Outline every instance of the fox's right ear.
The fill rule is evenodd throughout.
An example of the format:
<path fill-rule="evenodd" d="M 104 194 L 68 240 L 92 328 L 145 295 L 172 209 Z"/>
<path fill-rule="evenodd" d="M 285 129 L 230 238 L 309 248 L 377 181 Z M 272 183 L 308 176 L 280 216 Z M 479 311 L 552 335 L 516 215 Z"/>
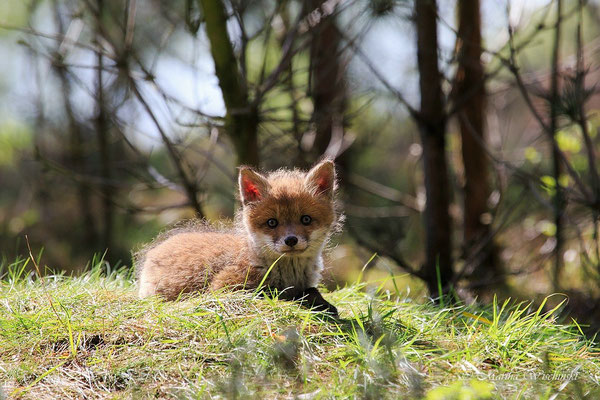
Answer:
<path fill-rule="evenodd" d="M 244 205 L 261 200 L 267 193 L 269 186 L 267 179 L 250 168 L 248 167 L 240 167 L 239 172 L 239 181 L 240 195 L 243 205 Z"/>

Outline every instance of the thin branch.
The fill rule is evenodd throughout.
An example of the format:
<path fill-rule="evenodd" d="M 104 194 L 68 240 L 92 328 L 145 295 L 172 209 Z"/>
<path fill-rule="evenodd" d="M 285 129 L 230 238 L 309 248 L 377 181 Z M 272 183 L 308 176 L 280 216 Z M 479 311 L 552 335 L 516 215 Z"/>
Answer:
<path fill-rule="evenodd" d="M 360 175 L 352 173 L 348 175 L 347 180 L 349 183 L 354 185 L 361 189 L 385 199 L 399 203 L 408 209 L 418 212 L 423 212 L 423 207 L 416 198 L 390 187 L 374 181 Z"/>
<path fill-rule="evenodd" d="M 177 171 L 188 198 L 192 206 L 197 211 L 199 218 L 204 218 L 202 207 L 197 197 L 198 190 L 193 181 L 188 177 L 183 165 L 181 157 L 168 137 L 148 104 L 140 92 L 134 79 L 129 76 L 130 85 L 134 94 L 142 105 L 158 130 L 162 140 L 165 145 L 173 163 Z"/>
<path fill-rule="evenodd" d="M 375 252 L 394 261 L 398 266 L 412 275 L 424 280 L 427 278 L 421 270 L 418 270 L 412 266 L 397 252 L 392 252 L 389 248 L 385 248 L 364 238 L 359 231 L 354 228 L 351 224 L 347 224 L 347 227 L 354 240 L 361 246 Z"/>

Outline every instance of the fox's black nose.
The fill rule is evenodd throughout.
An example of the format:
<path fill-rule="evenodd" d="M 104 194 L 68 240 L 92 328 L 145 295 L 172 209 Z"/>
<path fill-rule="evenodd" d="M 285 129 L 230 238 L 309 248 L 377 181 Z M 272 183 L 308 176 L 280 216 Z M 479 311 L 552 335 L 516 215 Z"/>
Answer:
<path fill-rule="evenodd" d="M 288 246 L 291 247 L 295 246 L 298 242 L 298 238 L 295 236 L 289 236 L 284 239 L 284 243 Z"/>

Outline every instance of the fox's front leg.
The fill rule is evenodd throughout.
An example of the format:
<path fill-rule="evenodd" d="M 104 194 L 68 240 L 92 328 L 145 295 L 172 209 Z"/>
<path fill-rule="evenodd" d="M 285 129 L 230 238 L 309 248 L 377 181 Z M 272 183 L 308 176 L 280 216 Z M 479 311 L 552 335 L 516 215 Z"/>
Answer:
<path fill-rule="evenodd" d="M 339 317 L 337 308 L 325 300 L 317 289 L 313 287 L 314 288 L 309 288 L 302 291 L 293 289 L 294 288 L 287 289 L 280 293 L 279 299 L 298 301 L 304 306 L 313 310 L 323 312 L 335 318 Z"/>
<path fill-rule="evenodd" d="M 319 311 L 329 314 L 333 317 L 339 318 L 339 316 L 337 308 L 323 298 L 321 294 L 315 287 L 304 290 L 302 298 L 298 299 L 302 304 L 304 304 L 310 308 Z"/>

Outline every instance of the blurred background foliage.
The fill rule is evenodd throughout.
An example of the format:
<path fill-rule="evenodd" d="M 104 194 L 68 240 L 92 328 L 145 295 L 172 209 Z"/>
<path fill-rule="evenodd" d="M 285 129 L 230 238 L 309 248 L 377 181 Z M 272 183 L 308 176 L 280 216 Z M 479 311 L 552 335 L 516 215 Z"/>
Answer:
<path fill-rule="evenodd" d="M 454 289 L 462 299 L 501 297 L 540 298 L 556 290 L 569 296 L 569 312 L 597 328 L 600 293 L 599 237 L 600 183 L 595 159 L 600 121 L 597 84 L 600 43 L 600 7 L 596 1 L 443 0 L 283 0 L 3 0 L 0 5 L 0 247 L 4 264 L 27 253 L 26 234 L 35 253 L 43 249 L 42 262 L 52 269 L 80 272 L 94 253 L 104 253 L 107 266 L 131 265 L 131 252 L 173 223 L 191 217 L 230 218 L 236 209 L 236 165 L 250 164 L 265 170 L 283 167 L 307 167 L 323 157 L 336 158 L 341 182 L 340 196 L 347 219 L 343 235 L 335 238 L 326 282 L 331 288 L 362 277 L 372 280 L 401 276 L 388 282 L 419 294 Z"/>

